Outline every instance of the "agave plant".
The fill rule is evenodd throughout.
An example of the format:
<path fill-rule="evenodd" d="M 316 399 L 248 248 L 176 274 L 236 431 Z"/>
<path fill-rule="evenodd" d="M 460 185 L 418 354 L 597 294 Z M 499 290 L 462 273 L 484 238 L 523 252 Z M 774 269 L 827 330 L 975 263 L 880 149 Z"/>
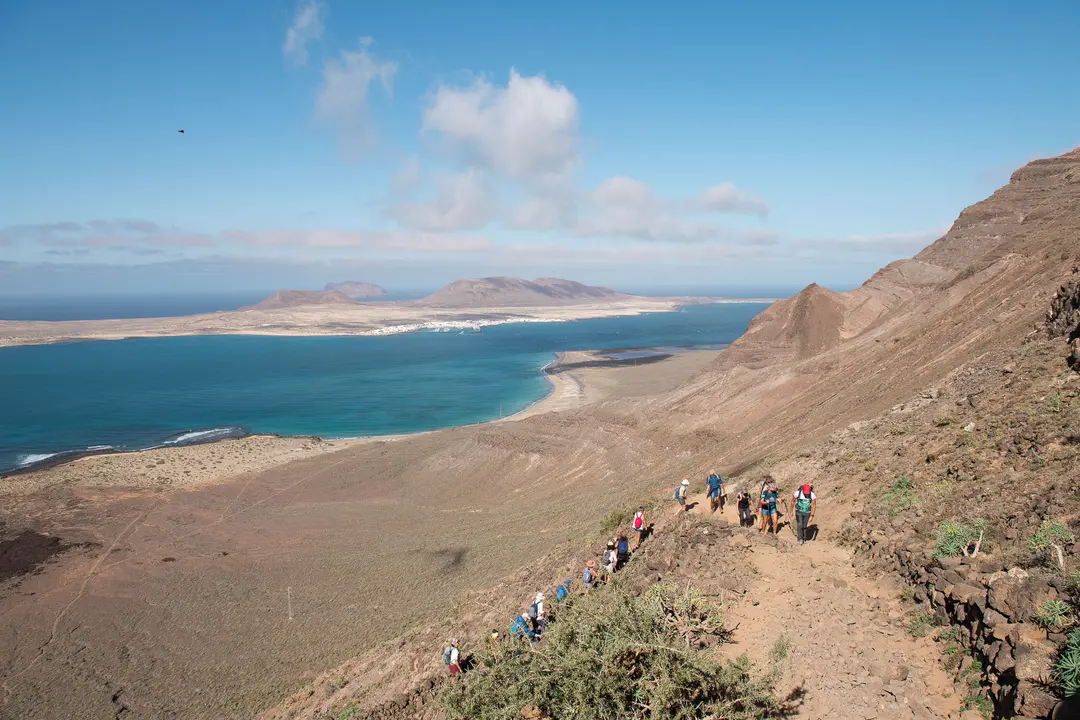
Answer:
<path fill-rule="evenodd" d="M 1065 697 L 1071 697 L 1080 694 L 1080 630 L 1075 630 L 1070 633 L 1067 643 L 1060 649 L 1051 672 L 1051 678 L 1058 686 Z"/>

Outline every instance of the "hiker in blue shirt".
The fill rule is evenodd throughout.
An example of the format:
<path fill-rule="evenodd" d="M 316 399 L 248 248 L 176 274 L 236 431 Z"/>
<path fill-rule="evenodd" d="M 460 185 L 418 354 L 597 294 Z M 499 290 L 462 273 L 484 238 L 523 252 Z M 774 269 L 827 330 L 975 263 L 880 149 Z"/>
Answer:
<path fill-rule="evenodd" d="M 620 533 L 616 542 L 616 569 L 620 569 L 629 561 L 630 553 L 629 541 L 625 533 Z"/>
<path fill-rule="evenodd" d="M 764 534 L 768 525 L 775 535 L 778 531 L 778 510 L 777 505 L 778 501 L 783 504 L 785 511 L 788 510 L 786 500 L 780 497 L 775 481 L 770 479 L 762 492 L 759 504 L 761 516 L 761 522 L 760 533 Z"/>
<path fill-rule="evenodd" d="M 571 578 L 565 578 L 557 589 L 555 598 L 557 603 L 565 600 L 569 596 L 572 582 Z"/>
<path fill-rule="evenodd" d="M 723 479 L 715 470 L 711 470 L 706 480 L 706 494 L 709 501 L 711 513 L 715 513 L 718 507 L 723 511 L 723 498 L 725 493 Z"/>
<path fill-rule="evenodd" d="M 516 636 L 518 640 L 523 640 L 527 636 L 532 642 L 537 639 L 535 634 L 529 626 L 528 622 L 524 616 L 519 614 L 512 622 L 510 626 L 510 636 Z"/>

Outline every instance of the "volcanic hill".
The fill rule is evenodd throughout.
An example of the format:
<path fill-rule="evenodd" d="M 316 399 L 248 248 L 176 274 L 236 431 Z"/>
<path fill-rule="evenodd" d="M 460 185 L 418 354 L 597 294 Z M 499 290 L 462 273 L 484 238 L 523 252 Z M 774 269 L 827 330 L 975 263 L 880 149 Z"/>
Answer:
<path fill-rule="evenodd" d="M 325 291 L 339 291 L 353 299 L 358 299 L 382 297 L 388 294 L 385 288 L 372 283 L 353 281 L 345 281 L 334 283 L 328 283 L 324 288 Z"/>
<path fill-rule="evenodd" d="M 418 305 L 432 307 L 532 307 L 575 304 L 628 298 L 629 296 L 604 287 L 589 286 L 573 281 L 554 278 L 541 278 L 534 280 L 510 277 L 489 277 L 487 278 L 457 280 L 432 294 L 414 302 Z"/>

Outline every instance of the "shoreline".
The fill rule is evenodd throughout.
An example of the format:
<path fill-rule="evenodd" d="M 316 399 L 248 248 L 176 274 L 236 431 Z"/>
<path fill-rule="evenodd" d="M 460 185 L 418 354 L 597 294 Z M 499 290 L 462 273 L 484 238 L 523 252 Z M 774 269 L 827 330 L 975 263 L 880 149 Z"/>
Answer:
<path fill-rule="evenodd" d="M 666 375 L 684 381 L 691 373 L 677 362 L 665 373 L 662 367 L 680 356 L 710 359 L 722 351 L 714 348 L 647 348 L 636 347 L 589 351 L 562 351 L 538 370 L 548 382 L 548 392 L 513 414 L 473 423 L 407 433 L 334 438 L 315 435 L 293 436 L 276 433 L 241 433 L 239 428 L 186 431 L 180 435 L 231 431 L 227 434 L 180 444 L 163 443 L 149 448 L 125 450 L 104 446 L 82 450 L 60 451 L 35 464 L 0 472 L 0 494 L 25 494 L 56 485 L 72 484 L 93 487 L 191 487 L 225 481 L 238 475 L 259 472 L 302 458 L 334 452 L 360 444 L 395 441 L 447 430 L 518 421 L 531 417 L 580 408 L 610 397 L 639 396 L 642 382 L 633 382 L 632 374 L 642 374 L 648 390 L 655 387 L 655 379 Z M 607 357 L 628 352 L 649 352 L 648 357 L 620 359 Z M 696 370 L 697 362 L 682 363 Z M 210 463 L 221 467 L 207 468 Z"/>
<path fill-rule="evenodd" d="M 304 306 L 272 310 L 243 309 L 174 317 L 59 321 L 0 320 L 0 347 L 20 347 L 81 342 L 173 337 L 246 336 L 273 337 L 381 337 L 418 332 L 480 331 L 485 327 L 512 324 L 565 322 L 610 317 L 622 317 L 663 312 L 680 312 L 685 306 L 711 304 L 770 304 L 777 301 L 771 298 L 712 298 L 688 297 L 643 297 L 604 303 L 530 307 L 450 308 L 420 308 L 408 306 L 377 306 L 358 304 L 352 307 Z"/>

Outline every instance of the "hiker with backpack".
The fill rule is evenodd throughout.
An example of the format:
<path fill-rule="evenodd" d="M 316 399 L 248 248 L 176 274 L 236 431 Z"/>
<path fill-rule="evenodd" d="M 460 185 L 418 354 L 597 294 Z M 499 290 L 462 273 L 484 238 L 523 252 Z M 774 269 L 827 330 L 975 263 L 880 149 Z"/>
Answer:
<path fill-rule="evenodd" d="M 615 570 L 621 569 L 629 560 L 630 556 L 629 542 L 625 533 L 620 533 L 616 542 L 616 561 Z"/>
<path fill-rule="evenodd" d="M 632 523 L 635 535 L 635 541 L 633 550 L 636 551 L 640 546 L 644 534 L 646 530 L 645 510 L 644 506 L 640 506 L 634 515 Z"/>
<path fill-rule="evenodd" d="M 615 572 L 617 561 L 616 544 L 614 540 L 607 542 L 606 548 L 602 556 L 602 564 L 607 571 L 611 573 Z"/>
<path fill-rule="evenodd" d="M 689 508 L 686 502 L 686 496 L 688 487 L 690 483 L 688 479 L 683 479 L 680 485 L 675 488 L 674 497 L 682 507 L 681 512 L 688 512 Z"/>
<path fill-rule="evenodd" d="M 724 487 L 722 478 L 715 470 L 711 470 L 706 480 L 706 493 L 709 503 L 711 512 L 715 513 L 718 507 L 723 511 L 723 505 Z"/>
<path fill-rule="evenodd" d="M 770 526 L 774 535 L 778 532 L 778 519 L 779 511 L 776 503 L 780 502 L 787 511 L 786 500 L 780 497 L 775 481 L 770 479 L 765 486 L 766 488 L 762 493 L 759 503 L 761 516 L 761 523 L 760 534 L 766 533 L 766 526 Z"/>
<path fill-rule="evenodd" d="M 529 619 L 532 625 L 533 632 L 538 636 L 542 635 L 544 626 L 546 621 L 546 616 L 544 606 L 544 594 L 541 592 L 537 592 L 533 602 L 530 606 L 528 612 Z"/>
<path fill-rule="evenodd" d="M 740 521 L 740 527 L 752 527 L 754 523 L 753 517 L 751 511 L 751 496 L 749 492 L 741 489 L 736 496 L 737 505 Z"/>
<path fill-rule="evenodd" d="M 458 646 L 458 641 L 451 638 L 449 646 L 444 649 L 443 656 L 444 663 L 447 667 L 451 681 L 461 672 L 460 659 L 460 652 Z"/>
<path fill-rule="evenodd" d="M 807 483 L 798 488 L 793 495 L 793 502 L 797 524 L 797 542 L 800 546 L 807 540 L 808 528 L 813 519 L 816 512 L 816 495 L 811 484 Z"/>
<path fill-rule="evenodd" d="M 583 584 L 587 592 L 595 587 L 597 582 L 596 569 L 596 565 L 595 561 L 591 560 L 587 562 L 585 570 L 583 574 Z"/>

